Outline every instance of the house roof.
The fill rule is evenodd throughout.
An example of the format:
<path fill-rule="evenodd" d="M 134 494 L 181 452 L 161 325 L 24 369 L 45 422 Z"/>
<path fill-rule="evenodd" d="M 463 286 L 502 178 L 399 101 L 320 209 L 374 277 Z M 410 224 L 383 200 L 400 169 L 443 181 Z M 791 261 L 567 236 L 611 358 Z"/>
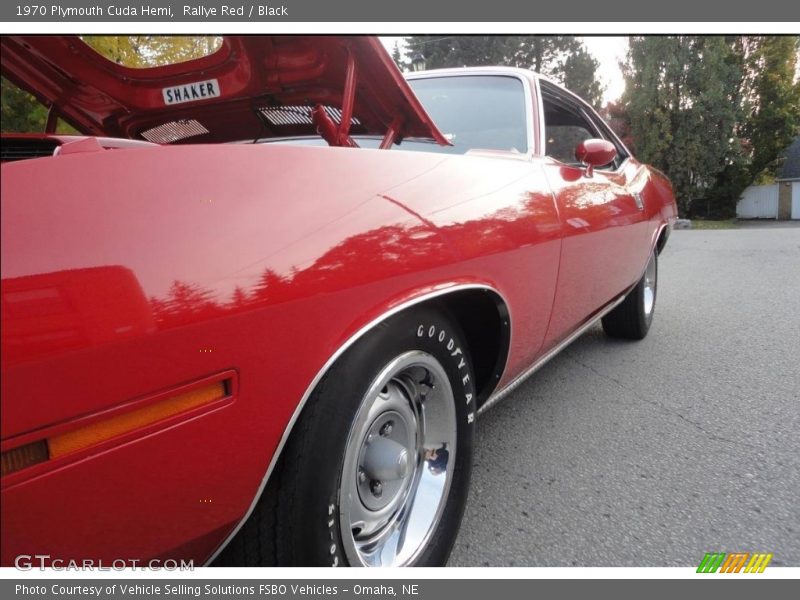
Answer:
<path fill-rule="evenodd" d="M 782 180 L 795 179 L 800 179 L 800 137 L 798 135 L 786 150 L 785 153 L 785 160 L 778 174 L 778 179 Z"/>

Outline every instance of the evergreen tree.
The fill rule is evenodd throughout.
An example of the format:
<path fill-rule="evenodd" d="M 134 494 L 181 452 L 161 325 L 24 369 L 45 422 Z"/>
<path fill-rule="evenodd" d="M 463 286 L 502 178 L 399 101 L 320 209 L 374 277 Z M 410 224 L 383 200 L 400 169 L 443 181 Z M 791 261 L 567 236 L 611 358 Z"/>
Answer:
<path fill-rule="evenodd" d="M 574 36 L 509 36 L 503 35 L 457 36 L 413 36 L 407 39 L 410 54 L 421 53 L 425 57 L 427 69 L 498 65 L 518 67 L 532 70 L 557 80 L 592 104 L 599 105 L 602 94 L 602 87 L 596 75 L 599 64 L 586 50 L 582 43 Z"/>
<path fill-rule="evenodd" d="M 394 62 L 401 71 L 406 71 L 406 66 L 400 47 L 399 43 L 396 41 L 394 44 L 393 49 L 391 55 Z"/>
<path fill-rule="evenodd" d="M 725 38 L 718 36 L 658 36 L 631 38 L 627 63 L 624 67 L 626 90 L 623 100 L 627 109 L 639 158 L 666 172 L 672 180 L 681 214 L 690 214 L 703 206 L 707 208 L 715 184 L 726 166 L 739 160 L 741 145 L 734 132 L 741 113 L 739 100 L 740 76 L 731 57 L 731 47 Z"/>
<path fill-rule="evenodd" d="M 600 65 L 598 61 L 588 53 L 585 47 L 580 46 L 565 59 L 563 67 L 563 83 L 565 87 L 579 96 L 595 108 L 600 107 L 604 90 L 596 75 Z"/>
<path fill-rule="evenodd" d="M 745 130 L 752 148 L 751 177 L 756 178 L 761 175 L 775 176 L 783 153 L 798 133 L 800 122 L 800 82 L 794 80 L 800 45 L 800 36 L 766 36 L 758 39 L 748 62 L 753 81 L 752 86 L 753 105 Z"/>

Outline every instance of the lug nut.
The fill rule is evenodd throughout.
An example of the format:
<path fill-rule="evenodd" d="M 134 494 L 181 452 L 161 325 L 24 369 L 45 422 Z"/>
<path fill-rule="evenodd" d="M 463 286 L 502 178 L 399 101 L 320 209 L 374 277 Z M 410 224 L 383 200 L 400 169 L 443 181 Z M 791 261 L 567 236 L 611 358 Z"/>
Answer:
<path fill-rule="evenodd" d="M 374 496 L 379 497 L 382 495 L 382 483 L 376 480 L 372 480 L 370 484 L 370 490 Z"/>
<path fill-rule="evenodd" d="M 359 483 L 363 483 L 362 484 L 366 482 L 366 476 L 365 472 L 361 469 L 359 469 L 358 475 L 358 479 Z"/>
<path fill-rule="evenodd" d="M 392 433 L 393 427 L 393 422 L 389 421 L 382 426 L 380 431 L 380 435 L 385 437 Z"/>

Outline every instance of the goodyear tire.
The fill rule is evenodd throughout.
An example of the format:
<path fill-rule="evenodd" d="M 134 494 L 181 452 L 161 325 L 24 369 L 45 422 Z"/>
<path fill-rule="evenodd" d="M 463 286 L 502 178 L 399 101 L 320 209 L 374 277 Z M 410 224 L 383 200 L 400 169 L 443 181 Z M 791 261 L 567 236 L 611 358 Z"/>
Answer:
<path fill-rule="evenodd" d="M 216 563 L 225 565 L 266 564 L 301 566 L 437 566 L 445 565 L 460 525 L 469 486 L 476 405 L 474 377 L 463 335 L 444 311 L 422 308 L 397 315 L 374 328 L 341 356 L 316 387 L 298 421 L 267 488 L 251 518 Z"/>

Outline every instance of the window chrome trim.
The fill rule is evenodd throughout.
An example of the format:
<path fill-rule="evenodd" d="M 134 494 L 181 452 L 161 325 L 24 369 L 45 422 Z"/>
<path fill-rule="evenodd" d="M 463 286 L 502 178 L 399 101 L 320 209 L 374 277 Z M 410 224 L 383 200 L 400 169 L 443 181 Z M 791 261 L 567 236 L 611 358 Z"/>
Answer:
<path fill-rule="evenodd" d="M 536 73 L 535 76 L 537 83 L 544 81 L 577 102 L 584 110 L 588 110 L 590 114 L 605 124 L 605 122 L 595 109 L 591 106 L 582 98 L 573 92 L 569 90 L 557 82 L 543 75 Z M 628 157 L 634 156 L 621 140 L 611 128 L 606 124 L 608 131 L 614 139 L 625 151 Z"/>
<path fill-rule="evenodd" d="M 536 153 L 534 118 L 532 102 L 533 96 L 533 89 L 530 78 L 527 73 L 534 74 L 520 69 L 510 68 L 482 67 L 472 67 L 474 68 L 434 70 L 403 74 L 408 81 L 420 79 L 425 79 L 451 77 L 469 77 L 492 76 L 507 77 L 519 80 L 522 84 L 524 97 L 526 126 L 526 137 L 527 147 L 526 152 L 521 152 L 520 155 L 531 157 Z"/>
<path fill-rule="evenodd" d="M 538 111 L 539 127 L 539 141 L 538 156 L 545 157 L 546 155 L 546 128 L 543 104 L 543 97 L 540 82 L 540 76 L 536 75 L 535 80 L 536 99 Z"/>
<path fill-rule="evenodd" d="M 539 74 L 535 74 L 538 103 L 540 111 L 541 134 L 540 138 L 541 148 L 541 156 L 549 158 L 558 164 L 570 167 L 576 166 L 560 161 L 553 157 L 546 155 L 546 126 L 543 106 L 544 100 L 541 88 L 540 81 L 544 81 L 565 96 L 565 101 L 571 101 L 575 103 L 577 109 L 583 112 L 582 118 L 587 119 L 594 129 L 598 129 L 599 125 L 593 121 L 597 120 L 605 126 L 598 133 L 604 138 L 611 136 L 614 140 L 608 140 L 616 144 L 624 150 L 626 155 L 618 167 L 612 170 L 601 168 L 594 168 L 595 172 L 610 174 L 622 174 L 633 155 L 630 151 L 596 111 L 585 101 L 577 95 L 554 81 Z"/>

